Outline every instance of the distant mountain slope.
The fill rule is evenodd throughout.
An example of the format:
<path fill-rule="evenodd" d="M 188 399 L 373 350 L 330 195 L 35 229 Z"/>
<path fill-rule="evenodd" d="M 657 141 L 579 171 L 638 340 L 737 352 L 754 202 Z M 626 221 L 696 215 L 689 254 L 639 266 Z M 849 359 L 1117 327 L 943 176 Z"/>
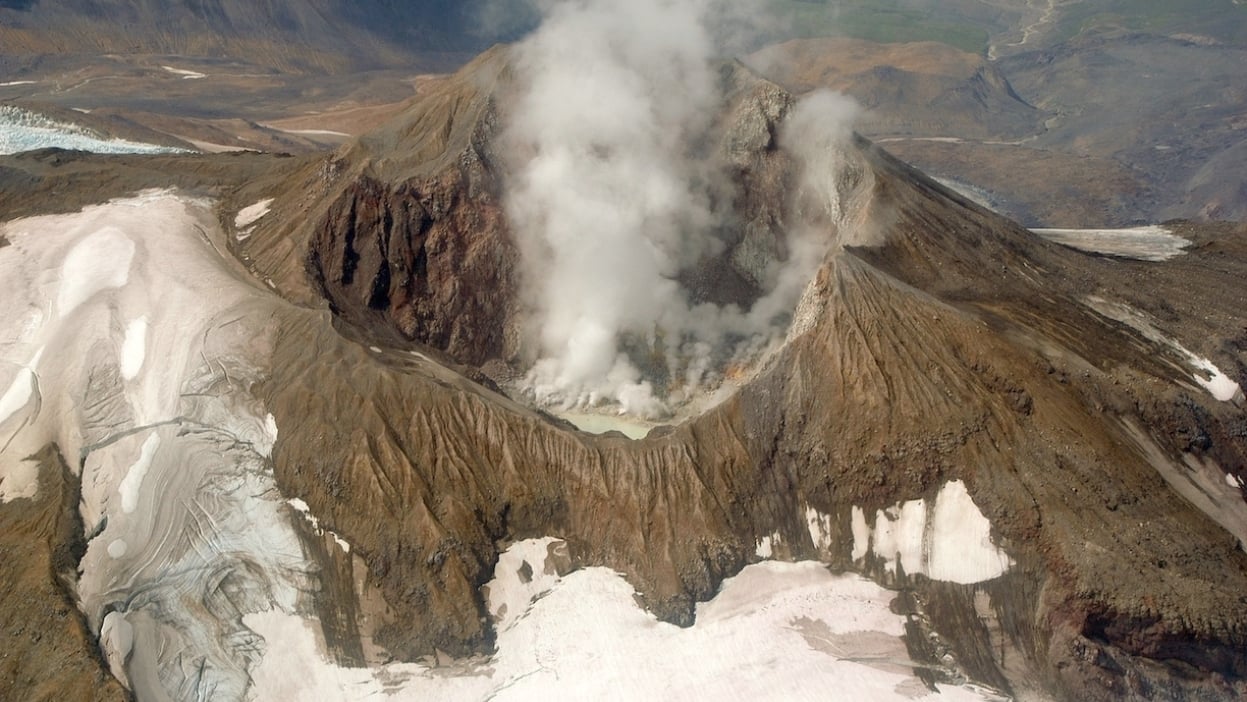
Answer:
<path fill-rule="evenodd" d="M 354 70 L 425 62 L 434 64 L 458 61 L 496 38 L 476 31 L 480 1 L 422 0 L 405 3 L 377 0 L 346 2 L 342 0 L 272 0 L 256 3 L 233 0 L 137 2 L 123 0 L 9 1 L 0 5 L 0 55 L 123 53 L 172 54 L 233 58 L 287 70 Z"/>

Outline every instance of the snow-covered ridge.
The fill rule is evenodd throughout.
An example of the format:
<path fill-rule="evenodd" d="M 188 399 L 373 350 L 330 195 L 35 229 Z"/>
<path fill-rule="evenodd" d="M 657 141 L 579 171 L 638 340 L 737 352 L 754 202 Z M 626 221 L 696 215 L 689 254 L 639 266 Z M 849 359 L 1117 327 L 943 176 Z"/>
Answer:
<path fill-rule="evenodd" d="M 57 148 L 107 154 L 135 154 L 190 153 L 185 149 L 144 143 L 109 137 L 75 124 L 53 120 L 43 115 L 10 105 L 2 105 L 0 109 L 0 156 L 47 148 Z"/>

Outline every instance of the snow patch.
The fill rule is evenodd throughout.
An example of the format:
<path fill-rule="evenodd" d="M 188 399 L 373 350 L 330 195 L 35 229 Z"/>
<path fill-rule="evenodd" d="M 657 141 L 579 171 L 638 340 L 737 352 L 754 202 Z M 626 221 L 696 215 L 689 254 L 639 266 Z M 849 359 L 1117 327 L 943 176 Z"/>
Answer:
<path fill-rule="evenodd" d="M 183 80 L 190 79 L 201 79 L 207 77 L 206 74 L 192 70 L 182 69 L 166 65 L 162 65 L 161 68 L 167 72 L 180 76 Z"/>
<path fill-rule="evenodd" d="M 252 225 L 268 213 L 274 198 L 267 198 L 257 202 L 240 210 L 237 214 L 234 221 L 234 225 L 236 229 L 241 229 Z"/>
<path fill-rule="evenodd" d="M 811 540 L 817 550 L 825 552 L 831 547 L 831 536 L 833 532 L 831 516 L 819 512 L 808 505 L 805 510 L 805 517 Z"/>
<path fill-rule="evenodd" d="M 1207 378 L 1198 372 L 1194 376 L 1194 380 L 1211 394 L 1217 400 L 1223 402 L 1230 402 L 1238 395 L 1242 394 L 1241 388 L 1238 384 L 1206 358 L 1199 357 L 1187 351 L 1188 359 L 1194 368 L 1207 374 Z"/>
<path fill-rule="evenodd" d="M 332 531 L 328 532 L 335 542 L 344 553 L 350 553 L 351 547 L 349 543 L 337 533 Z"/>
<path fill-rule="evenodd" d="M 350 553 L 351 549 L 350 544 L 339 534 L 331 530 L 322 527 L 318 518 L 310 512 L 310 508 L 304 500 L 297 498 L 292 498 L 285 501 L 289 506 L 302 515 L 304 519 L 308 522 L 314 532 L 318 535 L 328 534 L 342 550 L 345 553 Z"/>
<path fill-rule="evenodd" d="M 13 462 L 10 466 L 0 466 L 7 470 L 0 473 L 0 502 L 7 503 L 16 499 L 29 499 L 35 497 L 38 493 L 39 464 L 30 458 Z"/>
<path fill-rule="evenodd" d="M 851 555 L 852 561 L 857 562 L 864 558 L 870 550 L 870 528 L 865 519 L 865 513 L 860 507 L 853 506 L 851 512 L 851 529 L 854 541 Z"/>
<path fill-rule="evenodd" d="M 1192 243 L 1188 240 L 1175 235 L 1165 227 L 1153 225 L 1141 227 L 1112 229 L 1105 228 L 1079 229 L 1035 228 L 1032 232 L 1050 241 L 1083 251 L 1152 262 L 1162 262 L 1183 254 Z"/>
<path fill-rule="evenodd" d="M 777 531 L 775 534 L 759 538 L 756 542 L 755 554 L 760 558 L 765 559 L 769 559 L 773 557 L 775 547 L 781 543 L 781 536 Z"/>
<path fill-rule="evenodd" d="M 151 467 L 157 450 L 160 444 L 159 434 L 152 432 L 142 445 L 138 459 L 132 465 L 118 488 L 122 501 L 122 509 L 124 513 L 131 514 L 137 509 L 143 481 Z"/>
<path fill-rule="evenodd" d="M 859 508 L 853 507 L 852 526 L 854 541 L 852 556 L 857 562 L 870 551 L 884 560 L 886 569 L 895 573 L 900 567 L 907 574 L 921 573 L 934 580 L 970 584 L 993 579 L 1003 575 L 1014 562 L 991 541 L 991 524 L 971 499 L 962 481 L 950 481 L 943 486 L 930 506 L 922 498 L 876 512 L 874 532 L 867 525 L 864 512 Z"/>

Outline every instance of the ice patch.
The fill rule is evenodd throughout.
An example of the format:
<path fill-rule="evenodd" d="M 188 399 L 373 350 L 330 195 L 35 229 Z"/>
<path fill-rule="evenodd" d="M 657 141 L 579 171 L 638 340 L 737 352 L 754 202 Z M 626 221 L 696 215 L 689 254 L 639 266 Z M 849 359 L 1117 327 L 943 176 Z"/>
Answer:
<path fill-rule="evenodd" d="M 1122 423 L 1127 433 L 1147 460 L 1176 492 L 1235 537 L 1243 550 L 1247 552 L 1247 502 L 1244 502 L 1239 484 L 1223 477 L 1227 472 L 1212 459 L 1183 453 L 1181 464 L 1173 460 L 1138 423 L 1131 419 L 1123 419 Z"/>
<path fill-rule="evenodd" d="M 142 484 L 152 464 L 156 451 L 160 444 L 160 437 L 153 431 L 142 445 L 139 457 L 130 468 L 118 489 L 122 499 L 122 511 L 128 514 L 135 512 L 138 506 Z"/>
<path fill-rule="evenodd" d="M 148 321 L 146 316 L 141 316 L 130 322 L 126 329 L 122 346 L 120 367 L 123 379 L 128 381 L 134 379 L 141 370 L 145 359 Z"/>
<path fill-rule="evenodd" d="M 118 228 L 106 227 L 86 237 L 76 244 L 66 257 L 62 266 L 57 308 L 61 316 L 67 315 L 88 299 L 104 290 L 120 288 L 128 282 L 131 265 L 136 249 L 135 243 Z"/>
<path fill-rule="evenodd" d="M 968 584 L 994 579 L 1004 574 L 1013 564 L 1012 560 L 991 541 L 991 524 L 971 499 L 962 481 L 952 481 L 945 484 L 929 507 L 925 500 L 910 501 L 876 513 L 875 527 L 872 534 L 861 509 L 853 507 L 852 524 L 854 537 L 853 560 L 858 561 L 871 551 L 885 560 L 885 567 L 891 572 L 897 572 L 898 566 L 908 574 L 921 573 L 934 580 Z"/>

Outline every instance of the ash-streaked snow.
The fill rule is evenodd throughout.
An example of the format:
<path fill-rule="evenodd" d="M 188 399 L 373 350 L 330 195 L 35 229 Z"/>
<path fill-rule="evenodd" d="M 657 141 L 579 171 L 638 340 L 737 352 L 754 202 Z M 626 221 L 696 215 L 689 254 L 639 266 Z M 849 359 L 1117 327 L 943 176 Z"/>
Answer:
<path fill-rule="evenodd" d="M 1227 475 L 1228 480 L 1221 480 L 1225 470 L 1212 459 L 1184 453 L 1180 462 L 1174 459 L 1154 441 L 1140 425 L 1131 419 L 1123 419 L 1122 424 L 1142 455 L 1177 493 L 1235 537 L 1243 550 L 1247 552 L 1247 504 L 1242 497 L 1242 490 L 1232 476 Z"/>
<path fill-rule="evenodd" d="M 895 594 L 857 575 L 832 575 L 822 564 L 768 562 L 751 566 L 725 582 L 716 598 L 697 607 L 697 622 L 686 630 L 659 621 L 636 605 L 633 588 L 619 575 L 604 568 L 589 568 L 558 578 L 545 560 L 551 539 L 517 543 L 502 556 L 489 587 L 491 610 L 506 604 L 494 657 L 445 665 L 389 664 L 378 670 L 341 668 L 328 662 L 311 621 L 276 612 L 247 615 L 244 622 L 266 639 L 264 658 L 254 672 L 256 699 L 360 700 L 378 698 L 399 701 L 425 699 L 486 700 L 606 699 L 615 700 L 850 700 L 969 700 L 1000 699 L 983 689 L 942 685 L 934 693 L 918 681 L 902 640 L 905 620 L 888 609 Z"/>
<path fill-rule="evenodd" d="M 1170 348 L 1184 359 L 1190 368 L 1184 369 L 1188 374 L 1192 368 L 1191 378 L 1218 401 L 1227 402 L 1245 399 L 1242 387 L 1208 359 L 1195 354 L 1178 341 L 1166 335 L 1158 329 L 1154 322 L 1141 312 L 1127 305 L 1093 296 L 1085 298 L 1086 305 L 1103 316 L 1133 328 L 1149 340 Z"/>
<path fill-rule="evenodd" d="M 43 115 L 16 107 L 0 105 L 0 155 L 14 154 L 46 148 L 57 148 L 107 154 L 137 154 L 188 153 L 185 149 L 144 143 L 109 137 L 77 125 L 51 119 Z"/>

